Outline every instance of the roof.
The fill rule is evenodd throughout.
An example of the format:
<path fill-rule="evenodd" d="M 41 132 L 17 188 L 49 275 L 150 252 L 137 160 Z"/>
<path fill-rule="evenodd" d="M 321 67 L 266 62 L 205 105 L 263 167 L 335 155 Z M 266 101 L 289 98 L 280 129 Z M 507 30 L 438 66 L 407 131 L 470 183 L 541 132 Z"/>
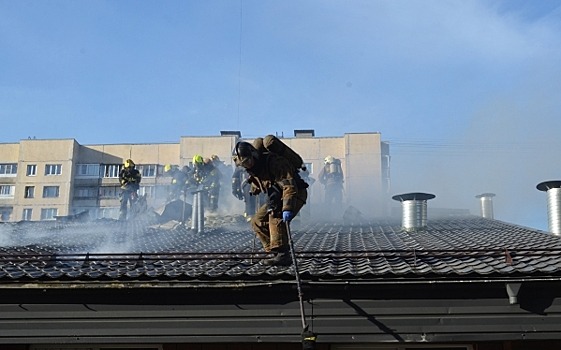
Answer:
<path fill-rule="evenodd" d="M 99 220 L 91 222 L 24 222 L 0 225 L 0 282 L 5 287 L 26 283 L 141 283 L 153 285 L 188 282 L 191 286 L 212 283 L 216 286 L 230 287 L 244 283 L 256 283 L 294 280 L 294 267 L 268 267 L 259 262 L 267 256 L 254 238 L 249 225 L 239 218 L 226 216 L 218 225 L 208 224 L 203 234 L 180 225 L 172 227 L 145 221 L 122 222 L 110 220 Z M 354 224 L 329 222 L 292 223 L 292 234 L 300 276 L 309 281 L 366 281 L 384 283 L 397 280 L 422 281 L 456 281 L 469 279 L 559 279 L 561 275 L 561 239 L 544 232 L 474 215 L 430 219 L 426 229 L 413 232 L 402 230 L 400 221 L 395 219 L 382 219 Z"/>

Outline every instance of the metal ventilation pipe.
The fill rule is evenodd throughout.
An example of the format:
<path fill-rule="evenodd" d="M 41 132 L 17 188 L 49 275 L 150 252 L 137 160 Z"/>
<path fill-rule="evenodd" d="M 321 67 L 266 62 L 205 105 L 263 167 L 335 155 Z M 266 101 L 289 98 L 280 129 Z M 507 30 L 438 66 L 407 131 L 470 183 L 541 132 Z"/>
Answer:
<path fill-rule="evenodd" d="M 538 190 L 547 192 L 548 221 L 549 227 L 549 231 L 553 234 L 558 236 L 561 235 L 561 181 L 546 181 L 538 184 L 536 187 Z"/>
<path fill-rule="evenodd" d="M 480 199 L 480 203 L 481 215 L 484 218 L 494 219 L 493 206 L 493 202 L 492 198 L 496 195 L 493 193 L 484 193 L 479 195 L 475 196 L 476 198 Z"/>
<path fill-rule="evenodd" d="M 408 193 L 406 194 L 396 195 L 391 198 L 402 203 L 402 226 L 405 231 L 413 231 L 425 228 L 427 225 L 427 200 L 435 198 L 436 195 L 424 193 Z"/>
<path fill-rule="evenodd" d="M 193 191 L 192 219 L 191 220 L 191 229 L 199 233 L 204 232 L 204 201 L 203 194 L 205 191 L 201 189 L 196 189 L 198 190 Z"/>

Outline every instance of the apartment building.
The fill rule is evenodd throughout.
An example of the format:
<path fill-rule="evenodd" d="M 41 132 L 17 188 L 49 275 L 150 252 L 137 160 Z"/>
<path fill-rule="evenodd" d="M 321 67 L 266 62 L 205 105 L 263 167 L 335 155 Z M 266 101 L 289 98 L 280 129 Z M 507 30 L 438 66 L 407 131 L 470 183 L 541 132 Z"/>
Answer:
<path fill-rule="evenodd" d="M 215 153 L 227 165 L 232 166 L 231 153 L 237 141 L 243 138 L 240 131 L 223 131 L 217 136 L 184 136 L 176 143 L 82 145 L 73 139 L 23 139 L 16 143 L 0 143 L 0 221 L 6 222 L 52 220 L 58 217 L 78 214 L 87 211 L 92 218 L 118 218 L 119 190 L 118 174 L 125 159 L 132 158 L 143 176 L 139 194 L 146 196 L 149 207 L 156 208 L 164 204 L 170 179 L 163 175 L 164 164 L 190 165 L 193 155 L 198 154 L 208 157 Z M 389 146 L 381 140 L 381 133 L 348 133 L 338 137 L 315 137 L 313 130 L 294 130 L 294 137 L 283 137 L 282 141 L 299 153 L 307 164 L 312 178 L 320 172 L 325 156 L 330 155 L 341 160 L 345 177 L 345 205 L 356 207 L 367 216 L 385 216 L 389 200 Z M 319 214 L 323 198 L 323 190 L 318 182 L 310 187 L 309 207 Z M 230 186 L 229 174 L 225 174 L 224 186 Z"/>

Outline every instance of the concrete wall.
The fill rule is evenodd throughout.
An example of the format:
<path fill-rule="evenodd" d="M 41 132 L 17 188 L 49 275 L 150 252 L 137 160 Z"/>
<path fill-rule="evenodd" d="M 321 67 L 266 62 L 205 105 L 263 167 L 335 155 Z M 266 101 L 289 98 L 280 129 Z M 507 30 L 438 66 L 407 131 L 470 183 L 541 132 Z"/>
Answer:
<path fill-rule="evenodd" d="M 213 154 L 218 155 L 220 159 L 228 165 L 233 165 L 232 158 L 232 150 L 233 150 L 238 139 L 234 136 L 197 137 L 181 137 L 180 148 L 181 165 L 190 164 L 194 155 L 200 155 L 204 158 L 210 158 Z"/>
<path fill-rule="evenodd" d="M 57 215 L 68 215 L 73 191 L 74 160 L 79 146 L 74 139 L 56 140 L 48 140 L 29 139 L 20 141 L 19 148 L 18 170 L 15 193 L 13 201 L 14 208 L 11 221 L 19 221 L 22 217 L 25 208 L 32 210 L 32 220 L 40 220 L 42 209 L 57 209 Z M 58 187 L 58 197 L 44 197 L 45 186 Z M 60 174 L 46 174 L 46 168 L 51 165 L 60 166 Z M 25 198 L 26 187 L 34 187 L 34 193 L 33 198 Z M 37 169 L 35 175 L 27 175 L 27 166 L 33 166 Z"/>

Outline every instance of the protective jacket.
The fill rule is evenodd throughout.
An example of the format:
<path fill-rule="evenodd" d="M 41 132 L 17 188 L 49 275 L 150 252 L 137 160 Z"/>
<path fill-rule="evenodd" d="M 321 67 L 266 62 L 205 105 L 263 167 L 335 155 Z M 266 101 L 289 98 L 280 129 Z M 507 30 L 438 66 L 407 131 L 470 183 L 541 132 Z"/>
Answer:
<path fill-rule="evenodd" d="M 194 180 L 197 185 L 202 185 L 205 189 L 212 190 L 221 188 L 220 187 L 221 172 L 211 163 L 206 163 L 195 168 L 193 176 L 194 176 Z"/>
<path fill-rule="evenodd" d="M 344 179 L 341 169 L 340 163 L 334 163 L 332 164 L 327 164 L 323 167 L 318 175 L 319 182 L 325 186 L 340 185 L 343 183 Z"/>
<path fill-rule="evenodd" d="M 128 191 L 135 191 L 139 189 L 139 185 L 141 181 L 141 175 L 139 171 L 135 168 L 122 168 L 119 174 L 119 178 L 121 189 Z"/>
<path fill-rule="evenodd" d="M 187 184 L 189 174 L 184 171 L 177 168 L 173 168 L 169 171 L 169 175 L 172 177 L 170 187 L 169 199 L 175 199 L 179 197 L 184 190 Z"/>
<path fill-rule="evenodd" d="M 254 194 L 262 193 L 266 193 L 269 198 L 271 207 L 269 209 L 276 212 L 289 211 L 295 211 L 297 200 L 305 203 L 307 195 L 306 190 L 308 186 L 299 176 L 296 169 L 290 164 L 286 158 L 273 153 L 262 152 L 254 167 L 248 170 L 250 177 L 248 181 L 253 185 L 254 190 Z"/>

